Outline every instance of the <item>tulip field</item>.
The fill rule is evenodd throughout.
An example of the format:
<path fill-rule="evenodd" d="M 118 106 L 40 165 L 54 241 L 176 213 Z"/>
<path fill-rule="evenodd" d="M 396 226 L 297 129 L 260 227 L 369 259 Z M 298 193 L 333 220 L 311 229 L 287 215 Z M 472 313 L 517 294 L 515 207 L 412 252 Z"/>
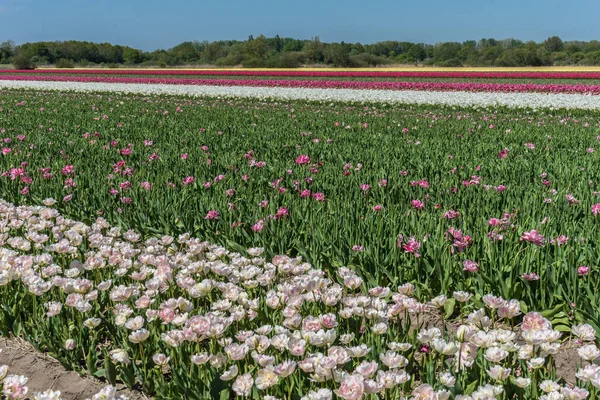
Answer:
<path fill-rule="evenodd" d="M 114 392 L 118 383 L 157 399 L 459 399 L 597 399 L 600 394 L 600 214 L 600 110 L 577 108 L 577 98 L 596 98 L 598 73 L 515 73 L 517 79 L 582 79 L 590 84 L 482 83 L 488 96 L 524 91 L 551 104 L 554 96 L 574 100 L 571 108 L 483 105 L 473 107 L 391 102 L 332 101 L 227 95 L 222 97 L 116 92 L 95 84 L 148 85 L 192 79 L 197 87 L 257 85 L 265 80 L 186 77 L 123 77 L 119 70 L 97 73 L 46 71 L 0 73 L 0 335 L 21 337 L 69 368 L 107 383 L 93 399 L 127 398 Z M 0 356 L 0 388 L 7 399 L 60 399 L 62 394 L 50 387 L 39 392 L 27 389 L 27 377 L 11 372 L 10 361 Z M 459 82 L 341 81 L 383 91 L 422 83 L 418 93 L 452 96 L 442 86 Z M 322 80 L 289 80 L 304 88 L 334 92 L 351 86 L 326 86 Z M 2 85 L 24 80 L 30 90 Z M 271 73 L 277 83 L 294 73 Z M 461 79 L 489 78 L 462 73 Z M 441 71 L 436 78 L 454 78 Z"/>
<path fill-rule="evenodd" d="M 600 81 L 600 73 L 496 73 L 474 72 L 469 73 L 437 72 L 422 73 L 414 72 L 407 72 L 281 71 L 261 71 L 203 70 L 162 71 L 150 70 L 57 70 L 18 71 L 10 70 L 0 70 L 0 81 L 99 82 L 134 84 L 158 84 L 181 85 L 271 87 L 337 89 L 436 91 L 494 92 L 507 93 L 555 93 L 600 94 L 600 84 L 593 84 Z"/>

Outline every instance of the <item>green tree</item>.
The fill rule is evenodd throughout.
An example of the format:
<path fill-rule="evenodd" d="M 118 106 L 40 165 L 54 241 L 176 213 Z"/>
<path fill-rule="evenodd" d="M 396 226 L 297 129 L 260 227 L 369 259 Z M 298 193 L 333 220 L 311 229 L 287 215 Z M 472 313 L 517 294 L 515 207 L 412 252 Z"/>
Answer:
<path fill-rule="evenodd" d="M 22 52 L 14 57 L 13 56 L 12 62 L 13 66 L 17 69 L 21 69 L 25 70 L 29 69 L 33 69 L 36 67 L 35 66 L 32 60 L 32 57 L 25 53 Z"/>
<path fill-rule="evenodd" d="M 267 42 L 266 37 L 261 35 L 256 38 L 252 40 L 248 40 L 245 44 L 245 51 L 249 58 L 255 58 L 260 60 L 265 59 L 267 54 L 269 50 Z"/>
<path fill-rule="evenodd" d="M 561 51 L 563 48 L 563 41 L 557 36 L 554 36 L 547 38 L 543 43 L 544 48 L 550 52 L 554 52 Z"/>
<path fill-rule="evenodd" d="M 303 41 L 295 39 L 288 38 L 284 38 L 286 39 L 283 39 L 283 46 L 282 51 L 285 52 L 299 52 L 303 50 L 304 45 Z"/>
<path fill-rule="evenodd" d="M 142 52 L 138 50 L 130 48 L 126 48 L 123 52 L 123 57 L 124 61 L 130 63 L 137 64 L 141 63 L 143 59 Z"/>
<path fill-rule="evenodd" d="M 323 55 L 324 45 L 320 40 L 319 36 L 314 36 L 304 47 L 304 52 L 309 62 L 315 63 L 323 61 Z"/>
<path fill-rule="evenodd" d="M 351 63 L 349 52 L 349 48 L 339 43 L 332 43 L 327 46 L 324 50 L 324 61 L 328 64 L 332 64 L 337 67 L 349 67 Z"/>
<path fill-rule="evenodd" d="M 14 56 L 15 52 L 15 44 L 12 40 L 8 40 L 3 42 L 0 44 L 0 63 L 4 64 L 8 63 L 10 58 Z"/>
<path fill-rule="evenodd" d="M 424 47 L 423 44 L 415 44 L 408 48 L 407 53 L 406 53 L 411 62 L 413 62 L 417 63 L 422 61 L 425 60 L 426 56 L 426 52 Z"/>

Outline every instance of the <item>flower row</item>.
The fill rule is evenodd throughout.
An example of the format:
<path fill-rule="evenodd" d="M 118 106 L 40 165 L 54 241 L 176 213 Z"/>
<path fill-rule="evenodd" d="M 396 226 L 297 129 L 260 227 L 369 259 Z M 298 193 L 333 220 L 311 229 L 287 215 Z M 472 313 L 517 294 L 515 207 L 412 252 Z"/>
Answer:
<path fill-rule="evenodd" d="M 600 94 L 600 85 L 566 84 L 511 84 L 460 82 L 401 82 L 371 81 L 367 82 L 357 81 L 322 81 L 300 80 L 275 80 L 209 79 L 162 78 L 117 77 L 95 76 L 29 75 L 0 75 L 0 80 L 9 81 L 40 81 L 63 82 L 98 82 L 136 84 L 162 84 L 185 85 L 220 86 L 271 87 L 299 88 L 338 89 L 383 90 L 421 91 L 445 92 L 443 91 L 512 93 L 551 93 L 588 94 L 595 95 Z"/>
<path fill-rule="evenodd" d="M 235 76 L 314 77 L 354 77 L 407 78 L 455 78 L 478 79 L 600 79 L 600 72 L 501 72 L 497 71 L 491 72 L 461 71 L 383 71 L 345 71 L 333 70 L 329 71 L 285 70 L 246 70 L 242 69 L 232 70 L 203 69 L 193 70 L 181 70 L 173 69 L 169 70 L 141 69 L 39 69 L 35 70 L 0 70 L 0 74 L 34 74 L 41 73 L 48 74 L 117 75 L 184 75 Z"/>
<path fill-rule="evenodd" d="M 240 100 L 248 98 L 270 101 L 274 99 L 309 101 L 366 103 L 443 105 L 464 107 L 469 106 L 479 107 L 504 106 L 512 108 L 555 109 L 584 109 L 589 110 L 600 109 L 600 98 L 596 96 L 537 93 L 452 92 L 378 91 L 343 89 L 327 90 L 304 88 L 224 86 L 196 86 L 184 85 L 112 83 L 37 81 L 24 80 L 12 81 L 0 79 L 0 88 L 69 92 L 99 92 L 202 97 L 206 96 L 233 98 Z"/>

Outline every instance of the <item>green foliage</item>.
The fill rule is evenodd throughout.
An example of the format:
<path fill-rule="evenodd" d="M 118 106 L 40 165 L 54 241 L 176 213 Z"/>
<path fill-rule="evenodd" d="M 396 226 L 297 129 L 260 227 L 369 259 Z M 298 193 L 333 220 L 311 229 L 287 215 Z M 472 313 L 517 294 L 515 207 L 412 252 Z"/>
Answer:
<path fill-rule="evenodd" d="M 81 41 L 47 42 L 25 43 L 17 47 L 11 40 L 0 43 L 0 61 L 9 59 L 19 52 L 26 54 L 38 65 L 55 63 L 62 59 L 68 59 L 79 65 L 84 60 L 97 64 L 118 64 L 139 65 L 143 63 L 173 65 L 211 64 L 224 67 L 240 65 L 285 68 L 293 68 L 309 64 L 325 64 L 337 67 L 372 67 L 396 62 L 451 67 L 464 65 L 473 66 L 533 66 L 556 65 L 599 65 L 600 42 L 563 41 L 557 36 L 550 37 L 541 43 L 527 42 L 511 38 L 500 41 L 490 38 L 485 38 L 478 41 L 470 40 L 463 42 L 444 42 L 433 45 L 398 41 L 385 41 L 364 45 L 360 43 L 325 43 L 317 36 L 308 41 L 290 38 L 257 36 L 250 35 L 247 41 L 225 40 L 212 42 L 186 41 L 166 50 L 161 49 L 150 52 L 144 52 L 134 48 L 106 43 L 93 43 Z"/>
<path fill-rule="evenodd" d="M 15 44 L 13 41 L 9 40 L 10 41 L 5 41 L 0 44 L 0 60 L 4 60 L 5 61 L 0 63 L 8 63 L 7 61 L 12 57 L 14 56 L 15 52 Z"/>
<path fill-rule="evenodd" d="M 546 39 L 543 43 L 543 45 L 546 50 L 550 52 L 557 52 L 562 50 L 564 46 L 563 41 L 557 36 L 553 36 Z"/>
<path fill-rule="evenodd" d="M 74 62 L 72 60 L 64 59 L 60 59 L 55 63 L 55 67 L 58 68 L 74 68 L 75 66 Z"/>
<path fill-rule="evenodd" d="M 3 96 L 7 102 L 26 101 L 27 107 L 17 107 L 3 123 L 8 136 L 24 133 L 27 140 L 11 142 L 12 152 L 0 158 L 0 170 L 7 171 L 24 161 L 31 145 L 37 150 L 25 159 L 34 179 L 28 196 L 19 195 L 23 182 L 0 177 L 0 198 L 15 202 L 36 203 L 48 197 L 59 199 L 71 193 L 74 199 L 61 205 L 61 212 L 81 220 L 102 210 L 104 217 L 130 227 L 175 234 L 187 232 L 220 244 L 236 243 L 245 247 L 264 247 L 275 253 L 301 254 L 317 267 L 353 265 L 377 280 L 413 281 L 434 294 L 453 290 L 494 291 L 508 298 L 531 292 L 530 304 L 538 309 L 553 305 L 559 295 L 579 304 L 580 292 L 574 289 L 582 282 L 572 270 L 579 265 L 595 265 L 600 249 L 592 238 L 600 234 L 600 228 L 589 209 L 597 200 L 588 184 L 600 174 L 597 152 L 587 153 L 586 149 L 597 145 L 595 132 L 582 126 L 599 120 L 597 111 L 569 115 L 576 123 L 563 124 L 564 113 L 542 115 L 506 110 L 472 112 L 433 107 L 350 109 L 342 105 L 326 106 L 300 102 L 280 105 L 246 100 L 233 101 L 162 99 L 151 105 L 126 96 L 67 95 L 53 98 L 20 93 Z M 541 249 L 518 240 L 522 232 L 537 228 L 546 237 L 591 238 L 565 247 L 549 245 Z M 490 243 L 486 236 L 490 231 L 487 220 L 516 212 L 502 243 Z M 474 238 L 475 243 L 463 252 L 452 253 L 445 234 L 451 225 Z M 429 235 L 419 258 L 411 257 L 395 245 L 399 234 L 421 238 Z M 129 206 L 107 193 L 126 179 L 134 185 L 126 195 L 134 201 Z M 135 170 L 134 176 L 107 180 L 117 162 L 123 159 Z M 77 188 L 66 188 L 59 172 L 65 164 L 75 165 Z M 480 261 L 481 279 L 470 279 L 461 266 L 464 259 Z M 294 163 L 299 154 L 308 154 L 313 163 L 322 162 L 315 172 Z M 251 167 L 239 149 L 254 150 L 256 161 L 266 161 L 266 168 Z M 326 194 L 326 203 L 299 197 L 301 188 Z M 526 283 L 518 277 L 532 270 L 542 276 L 544 286 Z M 281 206 L 290 209 L 290 218 L 282 221 L 267 218 Z M 123 157 L 110 146 L 114 139 L 121 149 L 132 143 L 133 154 Z M 427 199 L 427 212 L 421 213 L 410 206 L 412 199 Z M 540 183 L 543 171 L 560 192 L 554 194 Z M 222 219 L 213 223 L 203 218 L 211 208 L 220 211 Z M 461 217 L 453 222 L 441 217 L 447 209 L 459 210 Z M 44 181 L 37 172 L 50 167 L 56 178 Z M 409 182 L 427 178 L 431 188 L 411 187 Z M 251 228 L 260 219 L 266 220 L 264 233 L 254 233 Z M 280 195 L 271 184 L 280 177 L 287 192 Z M 474 174 L 482 177 L 481 185 L 463 186 Z M 572 193 L 581 204 L 569 206 L 563 195 Z M 512 149 L 508 160 L 499 159 L 497 153 L 505 147 Z M 182 186 L 182 177 L 195 176 L 194 185 Z M 140 181 L 149 181 L 154 186 L 149 192 L 140 187 Z M 342 173 L 347 162 L 355 166 L 347 177 Z M 509 188 L 500 195 L 492 187 L 503 184 Z M 359 243 L 366 251 L 356 254 L 351 248 Z M 99 137 L 84 139 L 85 132 L 98 132 Z M 161 156 L 156 162 L 147 162 L 152 152 Z M 366 194 L 359 188 L 364 182 L 372 187 Z M 522 146 L 528 142 L 537 144 L 533 151 Z M 233 198 L 224 194 L 228 188 L 236 189 Z M 266 209 L 257 206 L 264 199 L 270 200 Z M 218 174 L 226 176 L 224 181 L 212 183 Z M 372 212 L 376 204 L 384 206 L 381 213 Z M 54 128 L 39 134 L 40 125 Z M 528 123 L 543 117 L 544 125 Z M 155 141 L 152 147 L 143 146 L 146 139 Z M 400 170 L 409 170 L 409 177 L 398 175 Z M 198 148 L 207 145 L 210 156 Z M 168 189 L 167 182 L 175 182 L 175 189 Z M 228 212 L 228 203 L 235 203 L 235 208 Z M 377 185 L 385 177 L 388 186 Z M 231 226 L 238 220 L 243 227 Z M 243 182 L 244 173 L 252 179 Z"/>
<path fill-rule="evenodd" d="M 255 39 L 249 40 L 245 43 L 244 49 L 246 53 L 250 60 L 254 59 L 259 60 L 265 59 L 267 54 L 269 50 L 268 43 L 266 37 L 261 35 Z M 257 63 L 254 61 L 252 64 Z"/>
<path fill-rule="evenodd" d="M 303 64 L 305 59 L 305 55 L 301 52 L 283 52 L 277 58 L 275 62 L 275 67 L 280 68 L 298 68 Z"/>
<path fill-rule="evenodd" d="M 248 68 L 261 68 L 265 66 L 265 61 L 259 58 L 251 58 L 249 59 L 243 60 L 242 63 L 243 67 Z"/>
<path fill-rule="evenodd" d="M 35 64 L 33 62 L 31 57 L 25 54 L 22 53 L 12 58 L 12 62 L 13 66 L 17 69 L 21 69 L 25 70 L 29 69 L 33 69 L 35 68 Z"/>

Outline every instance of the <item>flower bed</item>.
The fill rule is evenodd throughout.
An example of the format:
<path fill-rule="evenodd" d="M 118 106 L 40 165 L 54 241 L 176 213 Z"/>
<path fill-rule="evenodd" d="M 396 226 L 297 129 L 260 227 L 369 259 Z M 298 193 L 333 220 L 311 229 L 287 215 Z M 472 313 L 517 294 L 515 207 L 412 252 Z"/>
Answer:
<path fill-rule="evenodd" d="M 409 78 L 456 78 L 479 79 L 590 79 L 595 80 L 600 79 L 600 72 L 502 72 L 498 71 L 490 72 L 462 71 L 363 71 L 329 71 L 275 70 L 252 70 L 238 69 L 230 70 L 208 69 L 183 70 L 169 69 L 52 69 L 38 69 L 34 70 L 0 70 L 0 74 L 49 74 L 116 75 L 186 75 L 237 76 L 309 77 L 354 77 Z"/>
<path fill-rule="evenodd" d="M 339 89 L 428 91 L 439 92 L 450 91 L 473 92 L 524 93 L 572 93 L 596 95 L 600 93 L 600 85 L 540 84 L 507 84 L 459 82 L 396 82 L 374 81 L 365 82 L 357 81 L 325 81 L 303 80 L 276 80 L 202 79 L 174 78 L 156 78 L 88 76 L 34 75 L 0 75 L 0 80 L 13 81 L 40 81 L 63 82 L 97 82 L 135 84 L 163 84 L 186 85 L 221 86 L 276 87 L 300 88 Z"/>
<path fill-rule="evenodd" d="M 240 397 L 328 399 L 335 393 L 338 398 L 353 400 L 380 394 L 397 398 L 490 398 L 585 398 L 600 385 L 600 367 L 590 362 L 600 356 L 594 328 L 584 323 L 556 331 L 547 317 L 553 316 L 553 310 L 527 311 L 525 303 L 488 294 L 483 296 L 459 291 L 429 299 L 418 297 L 411 283 L 393 287 L 368 287 L 354 270 L 342 267 L 332 276 L 296 258 L 281 255 L 266 261 L 261 248 L 250 248 L 239 254 L 186 235 L 145 238 L 132 230 L 124 232 L 99 217 L 91 226 L 62 217 L 55 209 L 43 207 L 18 207 L 0 201 L 3 246 L 0 250 L 0 299 L 3 305 L 0 317 L 4 331 L 22 334 L 44 347 L 64 363 L 113 383 L 120 379 L 131 387 L 139 384 L 148 392 L 163 398 L 204 398 L 215 392 L 227 399 L 231 390 Z M 580 360 L 576 386 L 558 383 L 554 361 L 568 337 L 573 338 Z M 4 393 L 10 398 L 25 398 L 25 377 L 11 375 L 4 377 Z"/>

